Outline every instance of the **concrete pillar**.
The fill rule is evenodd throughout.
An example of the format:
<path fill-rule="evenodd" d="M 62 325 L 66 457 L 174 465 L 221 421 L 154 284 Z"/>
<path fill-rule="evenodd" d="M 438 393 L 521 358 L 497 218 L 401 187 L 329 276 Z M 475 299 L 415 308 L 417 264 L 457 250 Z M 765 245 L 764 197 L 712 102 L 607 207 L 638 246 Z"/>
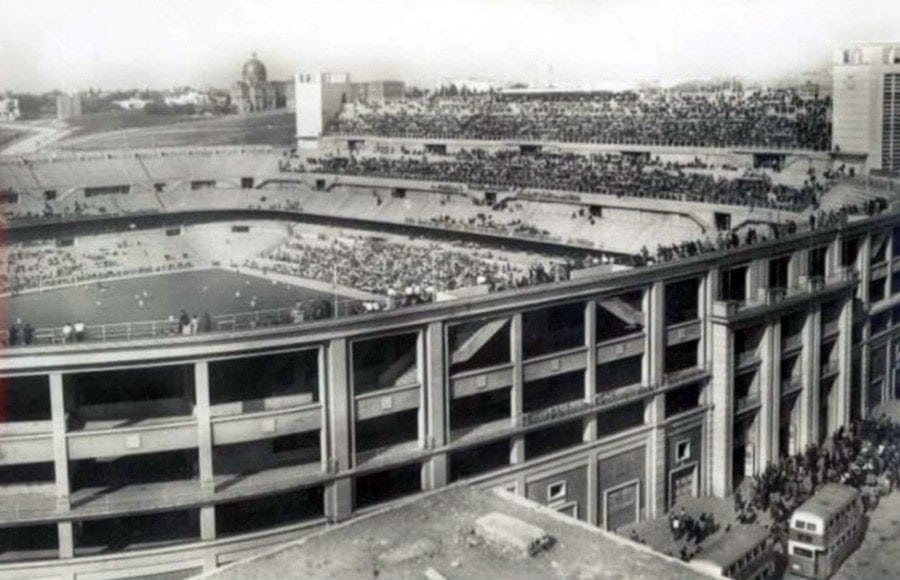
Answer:
<path fill-rule="evenodd" d="M 510 332 L 512 372 L 511 403 L 511 416 L 515 419 L 521 416 L 523 412 L 523 395 L 524 383 L 523 360 L 523 318 L 521 312 L 513 315 L 511 319 Z M 512 438 L 510 454 L 510 464 L 522 464 L 525 459 L 525 448 L 524 435 L 517 435 Z"/>
<path fill-rule="evenodd" d="M 714 332 L 714 324 L 711 319 L 711 313 L 719 292 L 719 270 L 717 266 L 707 272 L 701 280 L 700 289 L 700 314 L 702 318 L 702 336 L 700 343 L 699 351 L 703 368 L 712 371 Z M 713 471 L 713 463 L 712 459 L 714 430 L 712 426 L 715 412 L 712 393 L 713 383 L 710 379 L 704 386 L 701 396 L 701 403 L 706 405 L 703 433 L 704 437 L 701 453 L 701 493 L 711 495 L 713 487 L 712 477 Z"/>
<path fill-rule="evenodd" d="M 445 341 L 444 326 L 440 321 L 429 324 L 425 332 L 425 379 L 427 436 L 430 449 L 447 446 L 448 416 L 447 402 L 449 398 L 445 352 Z M 449 462 L 447 453 L 442 453 L 431 457 L 425 465 L 426 472 L 426 489 L 433 489 L 447 485 L 449 474 Z"/>
<path fill-rule="evenodd" d="M 648 517 L 654 518 L 660 516 L 667 510 L 666 497 L 666 470 L 665 393 L 656 393 L 646 407 L 646 422 L 652 426 L 650 437 L 648 487 Z M 644 309 L 646 316 L 646 332 L 647 338 L 644 371 L 645 369 L 644 384 L 662 385 L 664 376 L 665 345 L 665 287 L 663 282 L 654 282 L 645 294 Z"/>
<path fill-rule="evenodd" d="M 717 497 L 723 498 L 731 494 L 732 472 L 734 399 L 733 384 L 734 375 L 733 360 L 733 332 L 726 324 L 712 324 L 712 355 L 711 401 L 713 406 L 711 428 L 711 493 Z"/>
<path fill-rule="evenodd" d="M 327 347 L 328 397 L 326 404 L 327 417 L 329 456 L 331 466 L 336 473 L 350 469 L 352 465 L 352 418 L 350 406 L 352 402 L 351 389 L 348 377 L 348 344 L 345 338 L 332 339 Z M 353 509 L 353 495 L 352 480 L 349 476 L 330 481 L 325 488 L 325 515 L 331 521 L 340 521 L 350 517 Z"/>
<path fill-rule="evenodd" d="M 200 527 L 201 539 L 205 541 L 216 539 L 216 530 L 215 507 L 211 505 L 205 505 L 200 508 Z"/>
<path fill-rule="evenodd" d="M 584 327 L 585 331 L 586 359 L 586 367 L 584 375 L 584 392 L 585 400 L 592 401 L 597 391 L 596 387 L 597 365 L 597 344 L 596 335 L 597 305 L 595 301 L 591 300 L 586 303 L 585 310 L 585 320 Z M 583 440 L 587 442 L 595 440 L 597 436 L 597 414 L 591 414 L 584 419 Z"/>
<path fill-rule="evenodd" d="M 861 240 L 857 260 L 857 268 L 859 275 L 858 297 L 864 304 L 868 305 L 869 299 L 869 292 L 871 279 L 872 233 L 867 233 Z"/>
<path fill-rule="evenodd" d="M 749 264 L 747 272 L 746 301 L 749 303 L 756 302 L 765 300 L 764 292 L 767 286 L 768 272 L 768 259 L 756 259 Z"/>
<path fill-rule="evenodd" d="M 591 453 L 588 458 L 587 487 L 587 507 L 587 522 L 593 525 L 598 525 L 598 514 L 600 502 L 600 490 L 597 453 Z"/>
<path fill-rule="evenodd" d="M 778 464 L 782 452 L 780 448 L 779 431 L 781 423 L 781 407 L 782 399 L 781 395 L 782 357 L 782 337 L 781 320 L 777 319 L 771 325 L 771 387 L 770 421 L 768 425 L 769 432 L 769 462 Z M 764 399 L 762 405 L 764 410 L 767 406 Z"/>
<path fill-rule="evenodd" d="M 780 397 L 780 386 L 779 375 L 775 373 L 778 353 L 775 349 L 775 339 L 776 329 L 780 335 L 780 326 L 778 322 L 766 324 L 761 340 L 759 351 L 761 361 L 757 377 L 761 406 L 758 419 L 759 425 L 758 457 L 757 466 L 759 473 L 778 456 L 772 454 L 772 439 L 777 440 L 777 412 L 776 405 Z"/>
<path fill-rule="evenodd" d="M 849 298 L 844 301 L 840 314 L 839 323 L 840 329 L 836 346 L 839 350 L 838 355 L 840 374 L 835 380 L 834 389 L 838 389 L 834 397 L 837 404 L 835 414 L 837 426 L 849 426 L 851 410 L 852 352 L 853 313 L 853 299 Z"/>
<path fill-rule="evenodd" d="M 74 538 L 73 523 L 69 521 L 67 522 L 59 522 L 57 526 L 59 549 L 59 555 L 61 559 L 70 559 L 74 557 Z"/>
<path fill-rule="evenodd" d="M 804 450 L 808 445 L 815 442 L 817 436 L 820 383 L 820 340 L 821 336 L 819 307 L 815 307 L 807 314 L 803 329 L 804 343 L 801 353 L 802 391 L 799 399 L 800 427 L 796 436 L 800 451 Z"/>
<path fill-rule="evenodd" d="M 886 298 L 891 296 L 893 292 L 892 285 L 892 268 L 893 258 L 895 255 L 895 248 L 893 248 L 893 230 L 889 230 L 887 236 L 888 236 L 886 244 L 886 255 L 887 273 L 885 283 L 885 296 Z M 886 381 L 887 384 L 890 381 Z"/>
<path fill-rule="evenodd" d="M 57 510 L 66 511 L 70 510 L 70 484 L 67 441 L 67 426 L 63 379 L 62 374 L 57 371 L 49 374 L 51 413 L 51 421 L 55 478 L 56 504 Z"/>
<path fill-rule="evenodd" d="M 195 415 L 198 426 L 198 468 L 201 486 L 204 496 L 212 496 L 215 492 L 215 487 L 213 461 L 213 447 L 210 402 L 209 373 L 207 361 L 201 360 L 194 363 L 195 407 Z"/>

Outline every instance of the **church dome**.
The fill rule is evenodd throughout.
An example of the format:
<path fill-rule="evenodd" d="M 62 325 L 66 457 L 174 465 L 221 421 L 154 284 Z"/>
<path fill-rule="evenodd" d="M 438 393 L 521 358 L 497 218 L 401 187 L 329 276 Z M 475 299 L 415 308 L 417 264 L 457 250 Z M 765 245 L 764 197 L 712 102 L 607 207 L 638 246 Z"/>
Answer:
<path fill-rule="evenodd" d="M 250 59 L 244 63 L 242 71 L 242 78 L 245 83 L 253 85 L 263 83 L 265 83 L 267 79 L 267 73 L 264 64 L 257 58 L 257 54 L 253 53 Z"/>

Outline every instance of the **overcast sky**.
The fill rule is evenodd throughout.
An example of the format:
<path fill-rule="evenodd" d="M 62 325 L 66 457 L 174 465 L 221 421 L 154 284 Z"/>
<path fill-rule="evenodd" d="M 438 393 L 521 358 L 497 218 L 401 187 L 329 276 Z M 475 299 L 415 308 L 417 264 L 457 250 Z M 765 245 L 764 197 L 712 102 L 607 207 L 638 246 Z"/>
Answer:
<path fill-rule="evenodd" d="M 663 81 L 730 76 L 759 79 L 805 71 L 828 64 L 832 49 L 853 41 L 900 40 L 900 0 L 441 0 L 243 0 L 0 0 L 0 90 L 27 91 L 146 87 L 165 88 L 180 85 L 227 87 L 239 77 L 241 63 L 255 50 L 267 65 L 270 79 L 287 79 L 298 69 L 348 72 L 356 79 L 398 78 L 423 84 L 450 77 L 508 81 L 519 80 L 533 84 Z"/>

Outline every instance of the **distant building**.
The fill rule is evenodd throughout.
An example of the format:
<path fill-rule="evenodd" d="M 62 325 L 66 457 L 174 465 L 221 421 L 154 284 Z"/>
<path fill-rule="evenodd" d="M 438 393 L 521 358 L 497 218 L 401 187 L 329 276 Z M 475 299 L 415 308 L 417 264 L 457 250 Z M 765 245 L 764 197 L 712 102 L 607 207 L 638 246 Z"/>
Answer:
<path fill-rule="evenodd" d="M 320 137 L 327 123 L 339 114 L 344 104 L 353 101 L 380 102 L 403 99 L 405 94 L 405 83 L 401 81 L 376 81 L 353 83 L 347 73 L 296 73 L 295 78 L 295 104 L 297 136 L 298 145 L 312 143 Z"/>
<path fill-rule="evenodd" d="M 192 90 L 164 97 L 164 103 L 168 106 L 183 106 L 192 105 L 196 107 L 209 107 L 212 103 L 212 97 L 207 93 Z"/>
<path fill-rule="evenodd" d="M 295 77 L 295 105 L 297 140 L 299 146 L 309 145 L 313 146 L 321 135 L 327 122 L 339 113 L 344 103 L 353 99 L 354 87 L 347 73 L 297 73 Z"/>
<path fill-rule="evenodd" d="M 294 107 L 294 81 L 268 81 L 266 66 L 258 59 L 256 53 L 253 53 L 250 59 L 244 63 L 242 70 L 242 79 L 233 85 L 231 91 L 231 101 L 239 113 L 245 113 L 278 109 Z"/>
<path fill-rule="evenodd" d="M 80 117 L 82 114 L 82 95 L 79 93 L 73 93 L 69 94 L 59 94 L 56 99 L 57 113 L 57 119 L 62 120 L 75 117 Z"/>
<path fill-rule="evenodd" d="M 124 110 L 142 110 L 147 105 L 153 103 L 153 100 L 142 99 L 135 97 L 130 97 L 132 98 L 121 100 L 113 101 L 113 104 Z"/>
<path fill-rule="evenodd" d="M 868 170 L 887 173 L 900 173 L 900 42 L 894 43 L 866 43 L 835 51 L 833 66 L 833 115 L 832 148 L 847 157 L 856 157 Z"/>
<path fill-rule="evenodd" d="M 5 121 L 14 121 L 19 119 L 21 115 L 19 104 L 19 99 L 10 97 L 5 98 L 0 98 L 0 120 Z"/>

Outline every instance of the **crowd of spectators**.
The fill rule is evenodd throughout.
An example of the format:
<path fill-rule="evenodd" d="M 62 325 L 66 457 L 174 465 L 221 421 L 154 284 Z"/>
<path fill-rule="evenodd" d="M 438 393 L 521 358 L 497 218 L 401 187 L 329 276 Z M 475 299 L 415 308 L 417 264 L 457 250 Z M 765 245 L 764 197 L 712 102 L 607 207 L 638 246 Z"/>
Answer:
<path fill-rule="evenodd" d="M 760 475 L 754 477 L 745 493 L 734 493 L 734 503 L 741 522 L 753 522 L 760 512 L 767 512 L 772 518 L 772 531 L 775 539 L 782 540 L 787 536 L 789 519 L 794 510 L 813 495 L 824 484 L 835 483 L 853 486 L 862 491 L 863 507 L 868 510 L 876 505 L 880 496 L 891 491 L 900 481 L 900 426 L 885 416 L 856 421 L 848 429 L 842 428 L 822 446 L 810 445 L 804 453 L 788 457 L 776 465 L 771 465 Z"/>
<path fill-rule="evenodd" d="M 338 117 L 327 127 L 330 133 L 350 135 L 376 135 L 390 137 L 504 140 L 508 139 L 708 147 L 751 146 L 793 149 L 828 150 L 831 141 L 830 100 L 793 88 L 739 91 L 684 91 L 660 90 L 555 94 L 513 95 L 493 92 L 451 97 L 436 95 L 383 103 L 354 102 L 345 105 Z"/>
<path fill-rule="evenodd" d="M 686 240 L 678 244 L 657 246 L 654 254 L 645 246 L 639 254 L 623 257 L 620 262 L 634 267 L 694 257 L 705 253 L 721 251 L 781 238 L 793 235 L 800 231 L 840 227 L 848 222 L 851 216 L 873 216 L 879 214 L 888 208 L 887 200 L 882 197 L 867 200 L 859 204 L 846 204 L 836 209 L 822 210 L 810 212 L 806 224 L 799 224 L 793 220 L 765 225 L 770 235 L 763 234 L 755 227 L 748 227 L 740 232 L 736 229 L 718 232 L 716 238 L 704 238 L 693 240 Z"/>
<path fill-rule="evenodd" d="M 26 290 L 51 287 L 88 281 L 101 280 L 117 277 L 187 269 L 195 265 L 187 253 L 175 255 L 167 253 L 161 256 L 147 252 L 136 246 L 129 246 L 128 241 L 120 241 L 113 247 L 87 251 L 76 250 L 73 246 L 60 246 L 52 242 L 40 243 L 34 245 L 16 244 L 8 246 L 0 256 L 0 294 L 16 294 Z"/>
<path fill-rule="evenodd" d="M 569 269 L 583 266 L 581 258 L 571 259 L 565 267 L 556 264 L 537 262 L 527 265 L 510 260 L 499 252 L 475 243 L 455 242 L 451 245 L 433 242 L 421 243 L 407 243 L 366 236 L 346 237 L 328 240 L 322 237 L 311 241 L 295 235 L 279 248 L 270 253 L 265 260 L 251 260 L 246 265 L 255 269 L 306 278 L 361 290 L 396 299 L 397 305 L 432 301 L 438 292 L 448 292 L 474 286 L 483 286 L 488 291 L 497 291 L 549 282 L 566 278 Z"/>
<path fill-rule="evenodd" d="M 775 183 L 766 172 L 748 170 L 736 178 L 704 170 L 689 163 L 663 162 L 659 159 L 635 155 L 603 154 L 585 155 L 573 153 L 535 153 L 525 154 L 513 151 L 464 150 L 448 156 L 336 156 L 309 159 L 296 170 L 334 174 L 456 182 L 480 187 L 529 188 L 684 201 L 702 202 L 782 209 L 790 211 L 801 211 L 815 204 L 826 190 L 825 183 L 812 173 L 799 188 Z"/>

